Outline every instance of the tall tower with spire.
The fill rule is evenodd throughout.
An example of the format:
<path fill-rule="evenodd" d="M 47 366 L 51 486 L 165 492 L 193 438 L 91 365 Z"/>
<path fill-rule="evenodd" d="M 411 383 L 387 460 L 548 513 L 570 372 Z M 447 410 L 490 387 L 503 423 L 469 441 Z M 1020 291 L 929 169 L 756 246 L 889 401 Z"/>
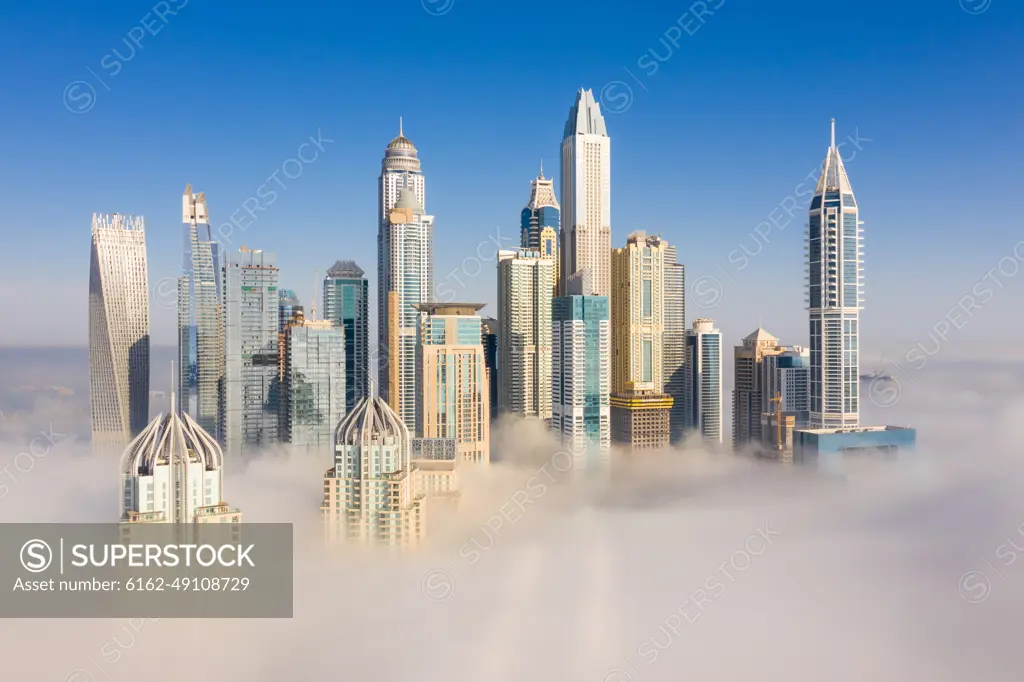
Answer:
<path fill-rule="evenodd" d="M 563 292 L 567 279 L 585 268 L 590 271 L 589 281 L 593 291 L 586 291 L 582 294 L 609 296 L 611 292 L 610 160 L 610 141 L 602 114 L 591 90 L 580 89 L 565 125 L 561 150 L 562 234 L 560 278 Z"/>
<path fill-rule="evenodd" d="M 543 171 L 543 160 L 541 160 L 539 177 L 531 181 L 531 189 L 529 201 L 521 213 L 521 248 L 540 253 L 540 259 L 552 261 L 552 294 L 556 296 L 559 277 L 559 255 L 558 240 L 560 207 L 554 191 L 553 179 L 545 177 Z"/>
<path fill-rule="evenodd" d="M 859 314 L 863 301 L 862 231 L 857 203 L 835 141 L 835 119 L 831 120 L 831 143 L 810 205 L 807 235 L 807 271 L 810 338 L 810 425 L 814 428 L 847 428 L 859 426 Z"/>
<path fill-rule="evenodd" d="M 427 215 L 425 209 L 425 185 L 417 150 L 411 141 L 403 135 L 402 122 L 399 118 L 399 134 L 386 147 L 379 182 L 378 283 L 378 343 L 379 355 L 377 366 L 381 397 L 392 406 L 410 429 L 415 428 L 415 344 L 418 314 L 413 305 L 430 302 L 433 298 L 433 216 Z"/>

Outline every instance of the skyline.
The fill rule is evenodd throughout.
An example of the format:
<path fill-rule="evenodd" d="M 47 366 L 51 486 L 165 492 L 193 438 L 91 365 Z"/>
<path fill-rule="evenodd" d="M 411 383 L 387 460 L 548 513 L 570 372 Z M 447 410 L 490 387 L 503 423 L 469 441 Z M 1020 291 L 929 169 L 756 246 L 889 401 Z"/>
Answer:
<path fill-rule="evenodd" d="M 493 258 L 472 278 L 458 267 L 475 272 L 474 247 L 488 236 L 515 245 L 524 184 L 535 175 L 541 157 L 554 169 L 568 98 L 581 85 L 600 95 L 608 83 L 621 79 L 632 87 L 631 107 L 619 113 L 602 108 L 615 148 L 612 172 L 612 246 L 620 247 L 629 231 L 642 228 L 680 246 L 679 261 L 687 266 L 690 316 L 712 316 L 730 346 L 760 324 L 787 343 L 806 343 L 805 310 L 778 301 L 797 300 L 803 289 L 801 247 L 806 199 L 799 202 L 791 220 L 778 210 L 819 163 L 827 144 L 829 118 L 837 118 L 837 138 L 863 207 L 867 280 L 862 369 L 871 370 L 882 354 L 901 359 L 917 342 L 934 347 L 933 327 L 1015 247 L 1012 219 L 981 197 L 1010 190 L 1009 154 L 1022 135 L 1013 121 L 1022 97 L 1001 85 L 1021 59 L 1007 41 L 1023 20 L 1018 8 L 996 1 L 981 14 L 968 14 L 955 2 L 926 14 L 886 5 L 885 22 L 869 22 L 873 7 L 861 5 L 847 16 L 858 39 L 839 36 L 825 55 L 802 40 L 799 50 L 784 43 L 808 28 L 797 12 L 781 13 L 728 1 L 649 76 L 634 64 L 649 49 L 667 53 L 661 40 L 680 12 L 639 4 L 618 26 L 608 54 L 576 45 L 570 81 L 501 56 L 509 37 L 498 40 L 484 61 L 497 75 L 471 89 L 450 76 L 451 67 L 475 69 L 464 57 L 476 47 L 464 29 L 499 14 L 513 38 L 525 29 L 516 13 L 456 3 L 445 16 L 430 16 L 416 4 L 393 19 L 404 29 L 461 34 L 456 49 L 411 64 L 401 55 L 368 59 L 341 81 L 347 95 L 361 92 L 399 58 L 410 79 L 424 78 L 420 96 L 384 106 L 344 107 L 322 91 L 326 71 L 341 57 L 315 62 L 295 56 L 304 69 L 292 81 L 270 71 L 253 93 L 226 86 L 222 95 L 242 104 L 285 90 L 305 103 L 298 110 L 248 118 L 237 105 L 186 112 L 160 99 L 164 71 L 181 60 L 181 50 L 211 30 L 228 31 L 221 10 L 191 3 L 147 41 L 87 114 L 73 115 L 58 100 L 62 87 L 80 72 L 39 62 L 23 108 L 5 115 L 8 126 L 25 132 L 9 142 L 9 159 L 24 161 L 2 173 L 6 188 L 24 200 L 14 205 L 14 224 L 47 226 L 46 230 L 16 230 L 10 253 L 45 249 L 51 268 L 5 259 L 2 304 L 16 317 L 31 319 L 47 305 L 53 314 L 5 333 L 4 346 L 62 341 L 84 346 L 87 324 L 80 301 L 58 295 L 83 281 L 84 220 L 95 210 L 142 214 L 148 226 L 153 345 L 173 344 L 175 320 L 161 282 L 177 275 L 177 197 L 186 182 L 205 190 L 213 223 L 220 226 L 311 136 L 323 146 L 303 148 L 304 158 L 314 157 L 241 238 L 247 246 L 277 252 L 284 286 L 303 292 L 312 274 L 341 258 L 355 260 L 375 276 L 372 238 L 348 239 L 348 233 L 370 237 L 375 221 L 372 190 L 382 149 L 395 134 L 400 115 L 431 179 L 430 213 L 437 216 L 437 285 L 465 280 L 494 314 Z M 961 349 L 1013 335 L 1020 288 L 1013 283 L 1020 257 L 989 278 L 991 297 L 939 346 Z M 144 12 L 122 7 L 109 22 L 59 48 L 69 63 L 87 63 L 108 44 L 115 45 Z M 842 77 L 850 97 L 820 104 L 806 95 L 806 62 L 813 58 L 818 67 Z M 231 59 L 216 51 L 203 59 L 203 79 L 210 89 L 221 87 Z M 729 53 L 760 20 L 778 39 L 771 45 Z M 496 132 L 515 143 L 501 147 L 500 163 L 467 169 Z M 204 156 L 163 149 L 178 129 Z M 504 103 L 482 116 L 458 106 L 468 98 Z M 147 126 L 131 125 L 133 94 L 146 102 Z M 372 25 L 377 8 L 358 8 L 349 25 Z M 325 36 L 310 28 L 304 42 L 322 58 Z M 771 214 L 785 220 L 762 237 L 753 230 Z M 82 173 L 83 163 L 97 154 L 116 160 Z M 255 9 L 235 31 L 270 21 Z M 742 201 L 731 200 L 739 169 L 745 179 Z M 44 200 L 43 187 L 62 187 L 62 201 Z M 521 91 L 526 77 L 531 81 L 529 102 L 506 96 Z M 331 40 L 341 55 L 364 44 Z M 757 65 L 758 52 L 773 49 L 770 68 Z M 21 24 L 46 22 L 19 7 Z M 99 20 L 70 13 L 68 21 L 78 26 Z M 446 80 L 423 72 L 437 67 L 447 63 Z M 616 85 L 599 100 L 622 102 Z M 911 244 L 922 256 L 912 262 L 901 256 Z M 598 27 L 578 19 L 604 36 L 611 8 Z M 969 233 L 973 248 L 949 248 Z M 15 49 L 24 38 L 0 28 Z M 554 41 L 551 60 L 568 50 Z M 51 112 L 27 120 L 22 110 Z M 777 283 L 773 292 L 756 284 L 767 279 Z M 936 267 L 950 276 L 929 278 Z M 309 247 L 323 243 L 323 258 Z M 552 8 L 555 23 L 565 8 Z M 937 189 L 945 201 L 929 200 Z"/>

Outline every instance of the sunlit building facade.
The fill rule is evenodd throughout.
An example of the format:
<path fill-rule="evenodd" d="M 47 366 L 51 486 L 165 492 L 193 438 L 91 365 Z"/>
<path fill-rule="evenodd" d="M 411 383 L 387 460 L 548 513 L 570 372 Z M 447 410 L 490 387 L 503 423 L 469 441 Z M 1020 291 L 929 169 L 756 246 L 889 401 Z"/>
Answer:
<path fill-rule="evenodd" d="M 553 179 L 545 178 L 542 165 L 539 176 L 531 182 L 531 191 L 528 203 L 521 213 L 521 249 L 539 253 L 539 257 L 552 262 L 552 296 L 557 295 L 560 266 L 560 258 L 558 248 L 560 223 L 559 218 L 560 208 L 554 192 Z"/>
<path fill-rule="evenodd" d="M 334 464 L 324 476 L 324 495 L 321 509 L 327 541 L 366 545 L 381 545 L 391 547 L 410 547 L 419 544 L 424 535 L 426 522 L 422 495 L 417 494 L 411 455 L 411 437 L 408 427 L 383 399 L 375 395 L 371 388 L 371 394 L 360 401 L 338 426 L 335 432 Z"/>
<path fill-rule="evenodd" d="M 835 122 L 833 118 L 831 141 L 810 206 L 807 236 L 807 268 L 810 351 L 810 425 L 815 428 L 849 428 L 859 426 L 859 314 L 863 301 L 862 230 L 858 206 L 835 139 Z"/>
<path fill-rule="evenodd" d="M 424 438 L 450 438 L 455 440 L 460 463 L 485 464 L 490 463 L 490 433 L 489 400 L 481 335 L 481 319 L 478 312 L 484 305 L 469 303 L 418 304 L 417 309 L 422 313 L 417 346 L 416 361 L 420 393 L 416 431 Z"/>
<path fill-rule="evenodd" d="M 498 406 L 500 413 L 551 420 L 551 321 L 553 260 L 542 256 L 539 251 L 520 250 L 503 250 L 498 252 L 498 284 L 497 288 L 499 333 L 498 388 Z"/>
<path fill-rule="evenodd" d="M 687 430 L 696 432 L 705 444 L 715 447 L 723 444 L 723 425 L 722 334 L 714 325 L 713 319 L 699 318 L 694 320 L 692 329 L 687 332 L 685 365 L 687 379 L 686 402 Z"/>
<path fill-rule="evenodd" d="M 571 108 L 564 128 L 561 149 L 561 203 L 562 215 L 560 276 L 562 280 L 561 294 L 569 294 L 564 282 L 580 270 L 589 269 L 591 273 L 590 290 L 584 291 L 583 295 L 609 296 L 611 292 L 610 141 L 603 116 L 591 90 L 580 89 L 577 93 L 575 103 Z"/>
<path fill-rule="evenodd" d="M 183 249 L 181 266 L 182 272 L 178 285 L 178 359 L 180 370 L 177 391 L 179 402 L 177 409 L 187 413 L 209 433 L 215 435 L 219 434 L 220 392 L 224 368 L 222 292 L 220 252 L 219 245 L 212 238 L 207 204 L 203 192 L 193 193 L 191 185 L 187 185 L 182 196 L 183 208 Z"/>
<path fill-rule="evenodd" d="M 89 354 L 90 404 L 93 444 L 97 451 L 119 451 L 147 425 L 149 407 L 150 347 L 149 293 L 144 220 L 141 216 L 94 214 L 92 220 L 91 255 L 89 290 Z"/>

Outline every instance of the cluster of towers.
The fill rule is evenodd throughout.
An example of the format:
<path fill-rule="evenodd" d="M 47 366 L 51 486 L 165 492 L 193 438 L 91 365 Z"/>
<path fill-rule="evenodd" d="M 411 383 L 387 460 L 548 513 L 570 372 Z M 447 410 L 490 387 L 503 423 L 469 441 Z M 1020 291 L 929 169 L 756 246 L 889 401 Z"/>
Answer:
<path fill-rule="evenodd" d="M 332 451 L 333 465 L 325 474 L 324 516 L 330 535 L 406 544 L 421 536 L 431 499 L 458 500 L 458 468 L 490 463 L 490 422 L 501 415 L 542 420 L 572 454 L 578 471 L 608 472 L 613 442 L 625 453 L 666 447 L 693 433 L 711 447 L 723 443 L 722 335 L 709 318 L 686 325 L 685 270 L 674 247 L 659 235 L 634 230 L 613 249 L 610 212 L 610 136 L 591 90 L 580 90 L 566 120 L 561 147 L 559 195 L 541 167 L 520 218 L 520 247 L 497 252 L 497 317 L 481 318 L 482 304 L 438 300 L 434 277 L 434 216 L 427 212 L 425 179 L 418 151 L 402 130 L 386 147 L 379 177 L 377 295 L 379 337 L 372 353 L 368 341 L 368 279 L 356 262 L 340 260 L 327 269 L 322 288 L 323 320 L 306 313 L 294 292 L 280 288 L 275 254 L 243 247 L 228 254 L 212 235 L 205 195 L 186 187 L 183 197 L 184 250 L 177 292 L 180 376 L 171 412 L 147 426 L 149 366 L 148 285 L 143 220 L 121 215 L 94 217 L 90 298 L 91 391 L 94 441 L 124 445 L 125 514 L 143 514 L 141 481 L 161 465 L 182 467 L 211 494 L 195 505 L 219 508 L 221 466 L 278 443 Z M 733 416 L 733 446 L 769 443 L 773 452 L 803 452 L 838 434 L 859 433 L 859 312 L 862 302 L 862 231 L 858 208 L 835 141 L 834 135 L 809 210 L 807 249 L 810 348 L 786 347 L 760 328 L 737 348 Z M 166 519 L 195 515 L 194 508 L 163 508 Z"/>

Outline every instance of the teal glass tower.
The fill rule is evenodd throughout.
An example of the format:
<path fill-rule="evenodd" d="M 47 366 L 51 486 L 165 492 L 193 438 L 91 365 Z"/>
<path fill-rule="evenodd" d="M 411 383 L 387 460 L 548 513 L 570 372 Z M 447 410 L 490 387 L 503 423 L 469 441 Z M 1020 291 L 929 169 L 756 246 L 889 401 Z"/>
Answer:
<path fill-rule="evenodd" d="M 281 357 L 281 389 L 279 393 L 281 405 L 280 438 L 283 442 L 311 449 L 331 449 L 334 431 L 346 413 L 346 350 L 343 329 L 328 320 L 304 320 L 290 324 L 282 335 L 283 346 Z"/>
<path fill-rule="evenodd" d="M 606 471 L 610 463 L 610 440 L 611 340 L 609 299 L 605 296 L 568 295 L 554 299 L 552 327 L 552 414 L 551 429 L 560 435 L 562 444 L 573 454 L 575 469 L 592 472 Z"/>
<path fill-rule="evenodd" d="M 346 411 L 350 412 L 361 399 L 368 396 L 368 281 L 362 269 L 353 261 L 338 261 L 329 268 L 323 283 L 323 318 L 343 329 L 345 353 Z"/>

